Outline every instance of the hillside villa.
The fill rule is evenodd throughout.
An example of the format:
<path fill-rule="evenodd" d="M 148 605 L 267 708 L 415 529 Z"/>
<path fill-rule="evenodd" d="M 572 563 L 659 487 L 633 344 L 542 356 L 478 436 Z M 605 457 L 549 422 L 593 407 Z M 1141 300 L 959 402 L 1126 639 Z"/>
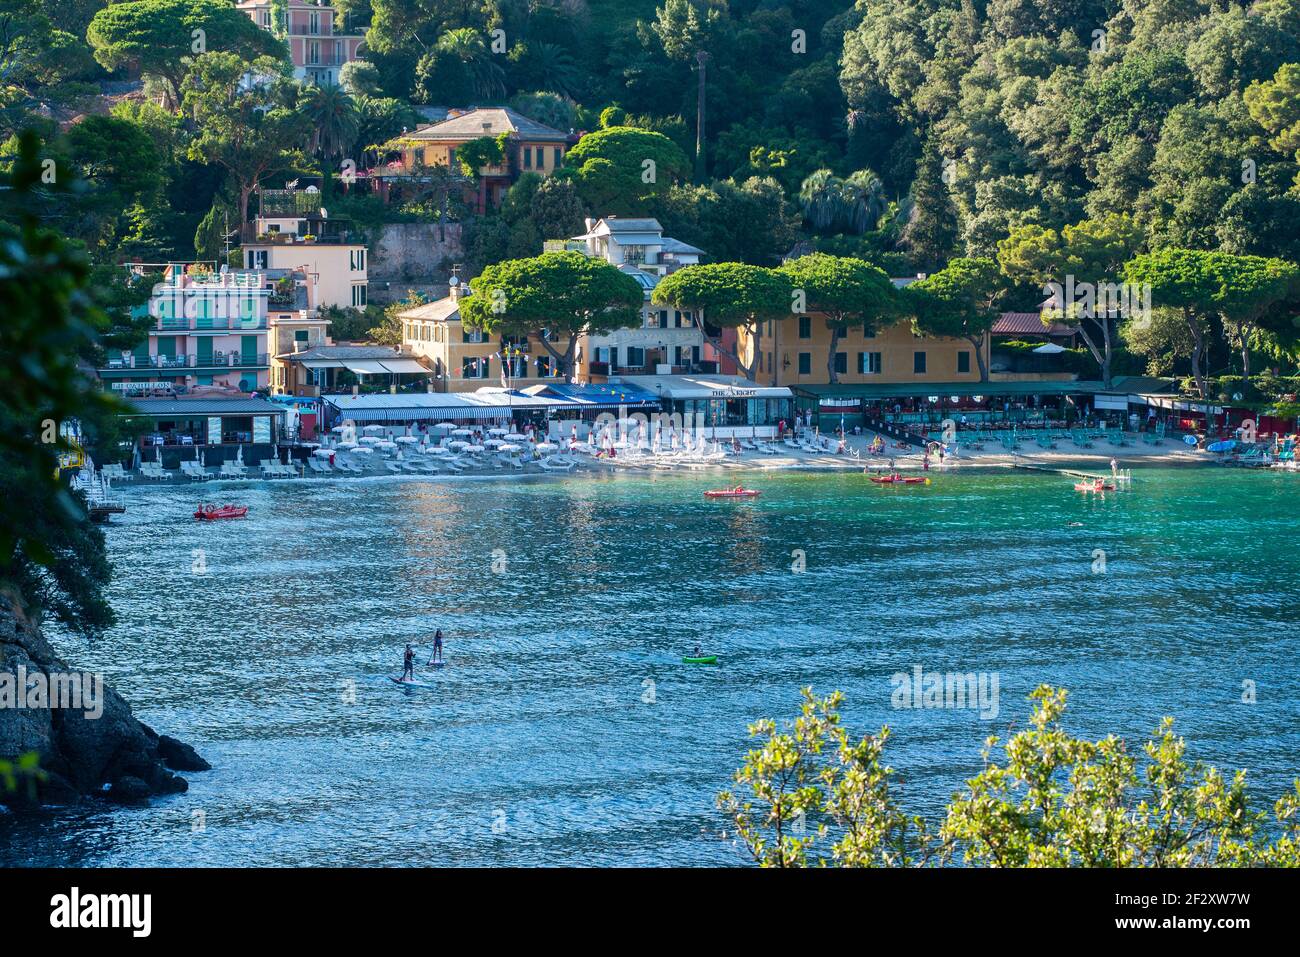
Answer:
<path fill-rule="evenodd" d="M 464 186 L 465 200 L 479 214 L 498 207 L 506 191 L 525 171 L 547 176 L 562 165 L 564 156 L 577 137 L 528 118 L 510 108 L 492 107 L 449 112 L 448 118 L 404 134 L 390 143 L 389 148 L 401 156 L 368 172 L 374 192 L 389 203 L 435 178 L 430 171 L 437 167 L 460 176 L 456 153 L 464 144 L 476 139 L 506 136 L 506 148 L 500 164 L 481 167 L 475 180 Z"/>
<path fill-rule="evenodd" d="M 277 4 L 276 0 L 240 0 L 235 5 L 263 29 L 283 36 L 289 48 L 294 78 L 299 81 L 322 85 L 338 85 L 342 66 L 359 58 L 364 36 L 357 34 L 335 33 L 335 11 L 323 0 L 314 3 L 307 0 L 284 0 L 283 4 Z M 282 25 L 275 24 L 275 8 L 282 5 L 286 22 Z"/>

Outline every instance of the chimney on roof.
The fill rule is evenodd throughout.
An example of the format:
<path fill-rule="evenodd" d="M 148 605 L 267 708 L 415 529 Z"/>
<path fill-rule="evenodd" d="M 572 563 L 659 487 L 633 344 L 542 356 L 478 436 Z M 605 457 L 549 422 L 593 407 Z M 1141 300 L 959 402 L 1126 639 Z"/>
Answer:
<path fill-rule="evenodd" d="M 589 233 L 594 227 L 596 221 L 591 218 L 584 218 L 585 230 Z"/>

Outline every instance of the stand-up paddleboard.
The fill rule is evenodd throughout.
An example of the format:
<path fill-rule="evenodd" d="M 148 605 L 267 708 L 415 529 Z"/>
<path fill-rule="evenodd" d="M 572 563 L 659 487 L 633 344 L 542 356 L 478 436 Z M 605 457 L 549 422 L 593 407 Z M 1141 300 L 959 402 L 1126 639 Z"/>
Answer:
<path fill-rule="evenodd" d="M 405 679 L 393 678 L 390 676 L 388 680 L 401 687 L 428 688 L 434 687 L 432 685 L 411 679 Z"/>

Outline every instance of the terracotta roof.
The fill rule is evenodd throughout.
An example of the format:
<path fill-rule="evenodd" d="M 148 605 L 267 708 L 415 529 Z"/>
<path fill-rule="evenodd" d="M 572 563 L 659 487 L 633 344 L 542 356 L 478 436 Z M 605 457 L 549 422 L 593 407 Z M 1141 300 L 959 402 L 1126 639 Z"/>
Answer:
<path fill-rule="evenodd" d="M 535 121 L 509 108 L 482 108 L 471 110 L 407 134 L 404 138 L 415 140 L 464 142 L 486 136 L 495 137 L 503 133 L 516 133 L 521 139 L 566 142 L 568 134 Z"/>
<path fill-rule="evenodd" d="M 1042 321 L 1040 313 L 1034 312 L 1006 312 L 1001 315 L 990 331 L 993 336 L 1027 335 L 1070 336 L 1077 334 L 1076 329 L 1068 325 L 1054 322 L 1046 327 Z"/>

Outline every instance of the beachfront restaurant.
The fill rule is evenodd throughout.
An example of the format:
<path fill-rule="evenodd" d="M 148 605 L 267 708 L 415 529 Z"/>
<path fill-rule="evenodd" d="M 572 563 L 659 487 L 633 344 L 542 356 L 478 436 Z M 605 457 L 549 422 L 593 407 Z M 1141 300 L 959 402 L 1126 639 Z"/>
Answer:
<path fill-rule="evenodd" d="M 649 415 L 659 411 L 660 403 L 657 396 L 637 386 L 622 382 L 573 384 L 547 383 L 529 387 L 523 390 L 525 394 L 555 401 L 548 414 L 549 434 L 556 437 L 585 436 L 601 416 L 614 416 L 621 419 L 637 413 Z"/>
<path fill-rule="evenodd" d="M 1172 389 L 1172 381 L 1146 377 L 1117 377 L 1109 390 L 1098 380 L 1013 380 L 978 383 L 918 383 L 847 384 L 794 386 L 799 411 L 810 416 L 813 425 L 827 432 L 881 423 L 899 430 L 925 432 L 937 430 L 945 419 L 954 419 L 962 428 L 995 430 L 1009 428 L 1059 428 L 1085 421 L 1133 429 L 1144 421 L 1129 408 L 1131 397 L 1145 403 L 1145 396 L 1133 397 L 1130 393 Z"/>
<path fill-rule="evenodd" d="M 519 428 L 531 423 L 540 426 L 554 409 L 570 405 L 564 400 L 497 388 L 486 388 L 472 393 L 414 393 L 324 396 L 320 401 L 320 420 L 325 430 L 350 422 L 357 425 L 375 424 L 422 427 L 448 422 L 461 426 L 511 426 Z"/>
<path fill-rule="evenodd" d="M 622 376 L 610 383 L 634 386 L 657 398 L 661 412 L 695 417 L 689 420 L 700 424 L 711 438 L 775 437 L 779 421 L 792 422 L 795 398 L 790 388 L 783 386 L 762 386 L 752 381 L 735 376 L 708 374 L 684 375 Z"/>
<path fill-rule="evenodd" d="M 1000 428 L 1010 426 L 1056 425 L 1080 417 L 1087 403 L 1079 401 L 1100 389 L 1100 383 L 1073 381 L 1010 381 L 977 383 L 847 384 L 794 386 L 799 411 L 811 417 L 812 424 L 825 432 L 870 425 L 876 421 L 901 430 L 924 431 L 937 428 L 944 419 L 953 418 L 971 428 Z"/>
<path fill-rule="evenodd" d="M 235 397 L 231 398 L 134 398 L 126 400 L 130 410 L 121 414 L 131 432 L 137 435 L 134 456 L 143 461 L 161 461 L 165 469 L 176 469 L 182 460 L 193 460 L 201 456 L 208 467 L 239 459 L 246 465 L 254 465 L 271 456 L 274 448 L 283 438 L 284 406 L 258 398 Z"/>

